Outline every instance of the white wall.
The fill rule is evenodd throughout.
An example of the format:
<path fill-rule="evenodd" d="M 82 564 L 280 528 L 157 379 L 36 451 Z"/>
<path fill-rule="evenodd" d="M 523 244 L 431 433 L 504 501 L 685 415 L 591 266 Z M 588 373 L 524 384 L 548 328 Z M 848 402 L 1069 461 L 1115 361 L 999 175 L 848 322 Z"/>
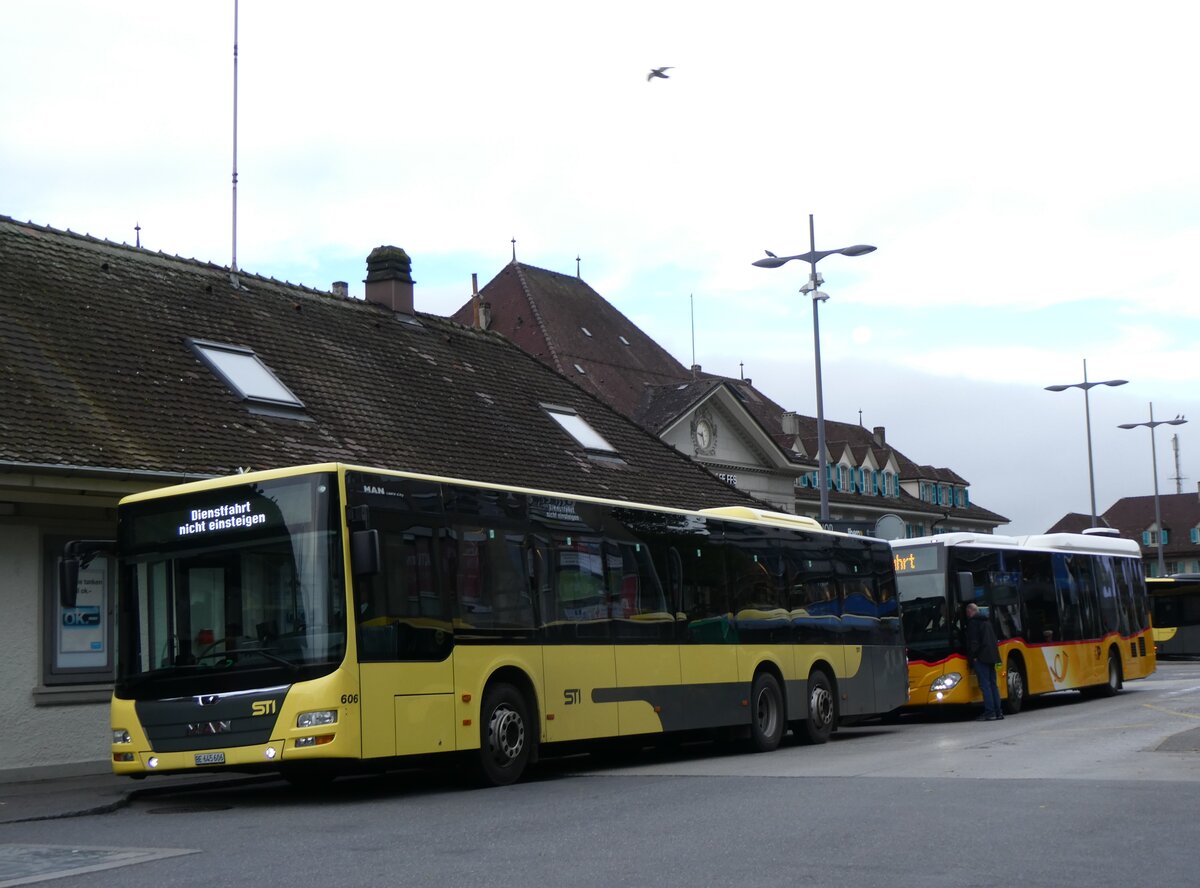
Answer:
<path fill-rule="evenodd" d="M 30 769 L 39 770 L 47 767 L 74 772 L 103 771 L 109 769 L 109 707 L 107 702 L 35 706 L 35 693 L 41 682 L 42 644 L 42 532 L 38 525 L 0 517 L 0 701 L 0 712 L 5 720 L 0 743 L 0 782 L 30 776 Z"/>

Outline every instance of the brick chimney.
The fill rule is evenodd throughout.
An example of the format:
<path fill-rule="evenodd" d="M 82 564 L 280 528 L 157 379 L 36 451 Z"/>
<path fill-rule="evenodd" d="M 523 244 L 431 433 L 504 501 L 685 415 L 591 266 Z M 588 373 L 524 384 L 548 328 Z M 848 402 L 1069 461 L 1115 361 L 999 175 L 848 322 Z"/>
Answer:
<path fill-rule="evenodd" d="M 409 315 L 414 314 L 414 302 L 413 298 L 414 282 L 411 276 L 411 260 L 402 248 L 391 246 L 380 246 L 371 251 L 367 259 L 367 276 L 364 282 L 366 301 L 382 305 L 394 312 Z"/>
<path fill-rule="evenodd" d="M 873 437 L 878 447 L 882 447 L 886 446 L 885 433 L 885 427 L 881 426 L 877 426 L 873 428 Z"/>

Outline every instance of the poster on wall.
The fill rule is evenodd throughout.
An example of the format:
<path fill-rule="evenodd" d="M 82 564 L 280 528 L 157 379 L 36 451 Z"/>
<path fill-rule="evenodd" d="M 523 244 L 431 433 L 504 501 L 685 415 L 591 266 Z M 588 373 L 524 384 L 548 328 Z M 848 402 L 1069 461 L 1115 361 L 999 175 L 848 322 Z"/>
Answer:
<path fill-rule="evenodd" d="M 80 570 L 76 603 L 74 607 L 59 607 L 59 625 L 56 663 L 57 667 L 103 667 L 108 663 L 107 636 L 108 559 L 96 558 L 85 568 Z"/>

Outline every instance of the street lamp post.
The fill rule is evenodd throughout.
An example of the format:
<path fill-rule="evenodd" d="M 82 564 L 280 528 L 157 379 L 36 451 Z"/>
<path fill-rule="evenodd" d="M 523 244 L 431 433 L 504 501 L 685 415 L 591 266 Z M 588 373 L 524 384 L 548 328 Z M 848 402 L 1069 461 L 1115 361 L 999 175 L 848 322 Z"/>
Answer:
<path fill-rule="evenodd" d="M 1153 405 L 1150 401 L 1149 408 L 1150 418 L 1149 422 L 1119 424 L 1119 428 L 1126 429 L 1131 429 L 1139 427 L 1149 427 L 1151 435 L 1152 459 L 1152 469 L 1154 477 L 1153 489 L 1154 493 L 1155 520 L 1157 531 L 1157 554 L 1158 576 L 1165 576 L 1165 566 L 1163 546 L 1163 534 L 1157 477 L 1157 467 L 1155 437 L 1154 431 L 1155 427 L 1165 424 L 1172 425 L 1184 425 L 1187 421 L 1181 414 L 1170 420 L 1155 421 L 1153 417 Z"/>
<path fill-rule="evenodd" d="M 842 248 L 818 251 L 815 246 L 814 221 L 811 213 L 809 219 L 810 251 L 797 255 L 781 257 L 766 251 L 768 256 L 753 263 L 756 267 L 777 268 L 792 260 L 800 260 L 810 263 L 809 281 L 799 292 L 811 295 L 812 300 L 818 443 L 818 482 L 820 501 L 820 520 L 823 526 L 830 522 L 825 432 L 823 404 L 818 307 L 820 302 L 828 300 L 829 296 L 818 289 L 824 281 L 817 272 L 817 263 L 826 256 L 837 254 L 849 256 L 858 256 L 873 252 L 877 247 L 869 245 L 855 245 Z"/>
<path fill-rule="evenodd" d="M 1088 382 L 1087 373 L 1086 359 L 1083 359 L 1083 369 L 1084 381 L 1080 383 L 1045 386 L 1046 391 L 1059 392 L 1072 388 L 1079 388 L 1083 390 L 1085 397 L 1085 417 L 1087 440 L 1088 467 L 1091 503 L 1091 524 L 1093 528 L 1098 525 L 1095 492 L 1092 445 L 1090 422 L 1089 389 L 1098 386 L 1118 386 L 1127 384 L 1127 380 L 1122 379 Z"/>

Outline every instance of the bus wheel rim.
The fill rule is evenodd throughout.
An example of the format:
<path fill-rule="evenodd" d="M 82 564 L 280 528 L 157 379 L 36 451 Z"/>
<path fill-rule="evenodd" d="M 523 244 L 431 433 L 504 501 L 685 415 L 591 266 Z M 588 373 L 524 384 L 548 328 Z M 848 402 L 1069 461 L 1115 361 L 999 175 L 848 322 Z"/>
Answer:
<path fill-rule="evenodd" d="M 506 764 L 518 758 L 524 746 L 525 732 L 523 721 L 519 713 L 507 706 L 501 706 L 494 709 L 489 725 L 489 744 L 494 758 L 501 763 Z"/>
<path fill-rule="evenodd" d="M 815 687 L 810 694 L 810 704 L 813 720 L 816 724 L 823 726 L 831 722 L 832 710 L 832 696 L 824 687 Z"/>

